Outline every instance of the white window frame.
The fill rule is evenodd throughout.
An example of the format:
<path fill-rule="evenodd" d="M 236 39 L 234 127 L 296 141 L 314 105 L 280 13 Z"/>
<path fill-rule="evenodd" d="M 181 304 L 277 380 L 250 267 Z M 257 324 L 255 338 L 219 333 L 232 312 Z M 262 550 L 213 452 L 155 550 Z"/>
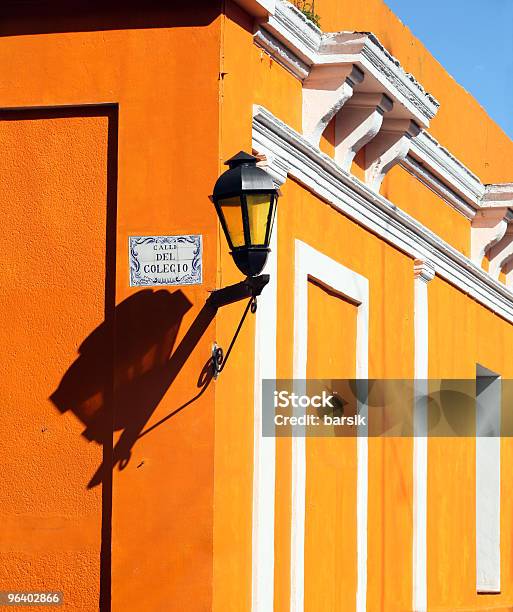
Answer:
<path fill-rule="evenodd" d="M 293 373 L 295 381 L 305 381 L 307 372 L 308 323 L 308 279 L 313 279 L 357 304 L 356 378 L 366 380 L 368 375 L 369 331 L 369 280 L 307 244 L 295 239 L 294 325 L 294 350 Z M 291 534 L 291 612 L 304 612 L 304 561 L 306 494 L 306 438 L 296 429 L 292 441 L 292 501 Z M 356 612 L 366 612 L 367 576 L 367 528 L 368 506 L 368 447 L 367 428 L 359 427 L 357 442 L 357 519 L 355 527 L 357 532 L 357 579 Z M 367 405 L 359 404 L 359 413 L 367 416 Z M 302 394 L 301 389 L 294 389 L 298 393 Z"/>

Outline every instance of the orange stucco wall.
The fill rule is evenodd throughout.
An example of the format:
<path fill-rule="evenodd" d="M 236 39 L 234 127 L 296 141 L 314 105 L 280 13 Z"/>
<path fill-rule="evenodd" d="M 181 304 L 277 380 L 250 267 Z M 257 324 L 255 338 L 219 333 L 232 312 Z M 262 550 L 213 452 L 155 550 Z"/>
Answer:
<path fill-rule="evenodd" d="M 286 378 L 292 375 L 293 319 L 293 239 L 299 238 L 370 279 L 371 294 L 370 376 L 411 377 L 413 372 L 413 261 L 352 223 L 290 180 L 283 187 L 279 215 L 278 376 Z M 336 3 L 328 1 L 316 3 L 324 30 L 353 29 L 374 31 L 389 50 L 441 101 L 441 111 L 432 123 L 432 133 L 487 183 L 509 180 L 508 167 L 513 155 L 513 146 L 503 133 L 381 3 Z M 412 439 L 371 439 L 369 449 L 368 610 L 411 610 L 412 574 Z M 320 507 L 332 506 L 350 483 L 340 477 L 349 455 L 333 466 L 336 450 L 327 447 L 338 440 L 308 440 L 307 505 L 305 567 L 308 577 L 305 583 L 305 600 L 311 610 L 350 607 L 356 593 L 351 588 L 351 568 L 346 575 L 348 587 L 339 592 L 336 585 L 324 583 L 321 568 L 326 568 L 328 550 L 354 570 L 354 549 L 350 546 L 335 553 L 332 547 L 338 526 L 318 522 Z M 472 544 L 475 540 L 475 514 L 456 526 L 457 515 L 446 516 L 451 504 L 436 507 L 438 495 L 432 492 L 429 504 L 429 601 L 432 606 L 471 606 L 506 605 L 509 601 L 507 593 L 499 598 L 476 596 Z M 470 222 L 399 167 L 386 177 L 381 193 L 467 255 L 470 247 Z M 275 609 L 287 611 L 290 605 L 291 443 L 288 439 L 278 439 L 275 517 Z M 299 131 L 301 105 L 297 80 L 270 60 L 266 54 L 255 48 L 256 65 L 244 75 L 246 84 L 255 78 L 257 85 L 253 99 Z M 436 491 L 445 490 L 443 481 L 448 458 L 453 457 L 462 470 L 458 476 L 473 482 L 475 471 L 472 452 L 465 454 L 465 442 L 460 440 L 449 453 L 445 441 L 435 440 L 430 461 L 430 492 L 436 479 Z M 327 346 L 323 339 L 333 335 L 333 316 L 310 318 L 309 337 L 318 338 L 318 346 Z M 439 566 L 456 568 L 462 541 L 469 556 L 464 576 L 455 577 L 453 588 Z M 309 345 L 309 368 L 313 371 L 326 371 L 328 355 L 314 357 L 314 347 Z M 463 494 L 453 485 L 451 493 L 462 508 L 471 509 L 472 486 Z M 333 156 L 333 123 L 322 137 L 321 150 Z M 431 307 L 450 327 L 446 305 L 436 304 Z M 249 501 L 239 509 L 231 503 L 230 517 L 250 511 Z M 475 341 L 480 335 L 479 325 L 466 328 L 467 336 Z M 491 314 L 461 293 L 464 303 L 480 312 Z M 246 598 L 250 593 L 250 579 L 245 568 L 237 573 L 246 580 Z M 447 363 L 457 361 L 461 346 L 455 345 Z M 340 328 L 350 333 L 351 324 L 339 314 Z M 321 308 L 322 298 L 311 291 L 314 308 Z M 449 368 L 431 376 L 456 376 Z M 469 122 L 481 126 L 482 130 L 465 130 Z M 503 534 L 509 534 L 508 518 L 503 518 Z M 429 348 L 435 362 L 437 345 Z M 503 451 L 503 462 L 508 461 L 510 450 Z M 454 526 L 457 536 L 445 537 Z M 240 589 L 223 583 L 223 590 Z M 314 543 L 327 537 L 325 547 Z M 453 598 L 443 598 L 449 587 Z M 496 366 L 504 371 L 505 360 Z M 445 450 L 437 456 L 437 445 Z M 494 317 L 507 329 L 511 326 Z M 262 87 L 262 83 L 272 84 L 272 88 Z M 343 357 L 339 368 L 344 372 Z M 322 473 L 324 482 L 315 475 Z M 352 169 L 359 176 L 358 167 Z"/>
<path fill-rule="evenodd" d="M 218 174 L 220 25 L 219 6 L 204 2 L 191 14 L 187 8 L 102 8 L 98 13 L 31 11 L 12 11 L 3 21 L 0 55 L 6 68 L 0 90 L 2 108 L 71 106 L 78 118 L 37 123 L 17 120 L 2 125 L 3 210 L 13 263 L 30 267 L 38 263 L 49 277 L 28 269 L 16 275 L 5 265 L 8 294 L 2 297 L 2 315 L 12 360 L 6 367 L 10 416 L 3 431 L 2 463 L 15 466 L 2 483 L 3 501 L 0 515 L 11 515 L 12 532 L 2 539 L 2 587 L 63 589 L 70 610 L 93 610 L 100 596 L 100 538 L 103 483 L 106 556 L 112 543 L 112 606 L 113 610 L 210 609 L 212 600 L 214 402 L 212 386 L 200 398 L 142 437 L 143 433 L 196 396 L 198 378 L 210 354 L 215 325 L 200 311 L 216 281 L 217 223 L 207 197 Z M 127 236 L 182 233 L 204 234 L 203 285 L 145 292 L 128 286 Z M 108 351 L 114 362 L 114 440 L 103 445 L 107 468 L 101 472 L 102 447 L 80 435 L 94 419 L 95 409 L 113 397 L 96 364 Z M 119 109 L 119 127 L 113 137 L 113 170 L 108 178 L 105 161 L 107 132 L 105 118 L 80 119 L 84 106 L 109 103 Z M 108 180 L 114 184 L 114 235 L 104 236 L 108 199 L 103 191 Z M 77 397 L 61 395 L 63 415 L 46 400 L 64 379 Z M 106 271 L 113 311 L 104 325 Z M 9 163 L 16 164 L 12 186 L 5 179 Z M 104 336 L 114 324 L 115 345 Z M 27 255 L 20 258 L 19 245 L 27 245 Z M 103 580 L 109 580 L 108 557 Z"/>
<path fill-rule="evenodd" d="M 308 437 L 306 443 L 306 509 L 305 532 L 305 608 L 314 610 L 353 609 L 356 602 L 357 559 L 356 531 L 350 527 L 356 524 L 356 477 L 357 457 L 355 436 L 344 439 L 334 437 Z M 357 307 L 340 296 L 330 294 L 323 288 L 310 281 L 308 285 L 308 322 L 307 379 L 355 378 L 356 373 L 356 329 Z"/>
<path fill-rule="evenodd" d="M 279 232 L 278 361 L 278 378 L 292 377 L 293 341 L 293 304 L 289 296 L 293 294 L 294 238 L 302 240 L 368 279 L 370 288 L 369 377 L 408 378 L 413 374 L 413 306 L 412 261 L 332 209 L 294 182 L 289 180 L 284 186 L 278 221 Z M 369 565 L 368 610 L 384 605 L 393 610 L 398 601 L 406 610 L 411 602 L 411 519 L 412 439 L 374 438 L 369 442 Z M 275 596 L 276 611 L 289 610 L 290 570 L 290 439 L 277 439 L 276 535 Z M 341 378 L 350 376 L 351 364 L 345 356 L 336 354 L 336 344 L 322 350 L 316 347 L 327 346 L 323 340 L 337 334 L 350 340 L 354 331 L 350 316 L 341 313 L 337 316 L 309 318 L 309 370 L 320 376 L 320 371 L 339 371 Z M 352 445 L 348 440 L 321 438 L 309 441 L 315 460 L 312 467 L 318 473 L 331 474 L 345 484 L 339 490 L 340 496 L 350 484 L 352 476 L 349 470 L 345 481 L 343 473 L 346 462 L 351 463 L 351 455 L 340 461 L 338 473 L 331 462 L 334 455 L 323 443 Z M 338 590 L 334 583 L 323 596 L 317 591 L 317 597 L 327 597 L 336 607 L 355 599 L 354 581 L 352 590 Z M 307 487 L 307 507 L 315 502 L 313 495 L 334 496 L 333 483 L 327 476 L 324 481 Z M 325 547 L 312 547 L 307 567 L 325 566 Z M 354 560 L 355 550 L 350 548 L 340 552 L 345 558 Z M 314 308 L 323 308 L 322 303 L 314 302 Z M 391 277 L 396 281 L 393 286 L 386 281 Z M 314 514 L 307 519 L 307 525 L 312 524 Z M 310 609 L 324 609 L 320 603 Z"/>
<path fill-rule="evenodd" d="M 297 131 L 301 132 L 302 83 L 253 44 L 254 20 L 234 1 L 177 7 L 105 7 L 94 13 L 9 9 L 0 36 L 0 107 L 13 110 L 0 112 L 0 190 L 6 256 L 0 273 L 3 355 L 0 359 L 0 392 L 7 400 L 4 420 L 0 421 L 0 519 L 0 590 L 14 587 L 64 590 L 67 609 L 80 610 L 124 610 L 251 610 L 252 596 L 254 317 L 249 314 L 220 379 L 203 387 L 214 340 L 226 350 L 242 315 L 244 303 L 228 305 L 215 316 L 204 306 L 210 290 L 240 281 L 208 196 L 225 160 L 241 149 L 251 151 L 252 104 L 261 104 Z M 292 377 L 293 349 L 294 239 L 300 239 L 369 280 L 369 377 L 412 378 L 414 357 L 413 260 L 328 205 L 291 178 L 283 186 L 278 215 L 277 377 Z M 323 30 L 370 30 L 442 103 L 430 132 L 486 182 L 511 181 L 513 144 L 443 69 L 380 0 L 316 0 Z M 431 610 L 511 605 L 513 561 L 507 545 L 502 560 L 503 593 L 498 596 L 475 596 L 474 440 L 429 441 L 428 599 Z M 355 522 L 355 439 L 324 438 L 307 440 L 305 600 L 309 611 L 352 609 L 356 597 L 355 536 L 347 526 Z M 368 610 L 411 610 L 413 442 L 410 438 L 374 438 L 369 440 Z M 429 286 L 430 377 L 474 377 L 476 362 L 510 377 L 512 326 L 437 277 Z M 190 287 L 129 288 L 127 242 L 129 235 L 182 234 L 203 234 L 203 284 Z M 309 377 L 352 377 L 355 370 L 356 306 L 310 282 L 307 368 Z M 385 179 L 382 194 L 467 255 L 470 223 L 402 169 L 396 167 Z M 291 439 L 276 439 L 274 602 L 277 612 L 290 611 Z M 501 533 L 506 545 L 512 537 L 513 491 L 504 479 Z M 320 149 L 333 156 L 333 123 L 324 134 Z M 502 441 L 503 474 L 513 459 L 513 446 Z M 361 177 L 358 157 L 352 171 Z"/>
<path fill-rule="evenodd" d="M 252 582 L 252 541 L 253 432 L 254 360 L 254 319 L 248 318 L 229 359 L 238 366 L 226 369 L 216 385 L 215 458 L 216 477 L 214 495 L 214 609 L 237 612 L 244 606 L 250 610 Z M 301 83 L 290 76 L 286 70 L 263 53 L 253 44 L 253 22 L 234 2 L 227 2 L 226 15 L 222 22 L 223 51 L 221 61 L 222 79 L 220 89 L 220 173 L 226 168 L 221 163 L 241 149 L 251 150 L 251 121 L 253 104 L 263 104 L 299 130 L 301 125 Z M 217 320 L 216 341 L 226 348 L 242 315 L 244 305 L 240 303 L 224 308 Z M 218 257 L 218 287 L 239 281 L 241 277 L 225 247 L 224 237 L 220 237 Z M 287 504 L 275 503 L 286 512 Z M 277 495 L 287 494 L 284 488 Z"/>
<path fill-rule="evenodd" d="M 64 610 L 94 610 L 100 594 L 100 562 L 102 515 L 102 487 L 87 489 L 87 475 L 94 472 L 102 459 L 102 448 L 81 438 L 81 422 L 61 416 L 50 399 L 67 367 L 75 358 L 76 348 L 94 327 L 103 323 L 105 307 L 105 267 L 108 115 L 100 114 L 70 117 L 51 113 L 37 115 L 22 113 L 0 116 L 0 138 L 2 142 L 0 196 L 3 203 L 2 223 L 5 249 L 1 275 L 2 295 L 0 302 L 4 320 L 0 333 L 3 349 L 0 361 L 0 394 L 6 404 L 0 424 L 2 468 L 0 477 L 2 532 L 0 539 L 0 581 L 2 589 L 53 589 L 66 591 Z M 112 362 L 104 364 L 112 382 Z"/>
<path fill-rule="evenodd" d="M 512 514 L 513 492 L 507 477 L 501 479 L 501 595 L 475 595 L 475 437 L 465 438 L 431 438 L 429 443 L 428 488 L 428 589 L 430 609 L 441 610 L 451 606 L 473 609 L 509 609 L 513 596 L 511 590 L 512 560 L 509 545 L 513 528 Z M 431 378 L 474 378 L 477 363 L 501 374 L 505 380 L 512 378 L 513 368 L 509 348 L 513 339 L 513 330 L 510 324 L 478 305 L 444 281 L 436 278 L 429 287 L 429 337 L 430 351 L 429 374 Z M 511 463 L 513 446 L 509 437 L 501 440 L 501 473 L 507 474 Z"/>

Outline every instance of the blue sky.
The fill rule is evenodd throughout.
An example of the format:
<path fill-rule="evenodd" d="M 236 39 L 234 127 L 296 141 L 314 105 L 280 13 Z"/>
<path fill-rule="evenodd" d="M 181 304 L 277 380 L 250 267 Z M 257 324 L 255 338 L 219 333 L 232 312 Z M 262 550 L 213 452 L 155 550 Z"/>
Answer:
<path fill-rule="evenodd" d="M 454 78 L 470 92 L 509 136 L 513 139 L 513 0 L 431 0 L 425 3 L 418 0 L 385 0 L 387 5 L 444 66 Z"/>

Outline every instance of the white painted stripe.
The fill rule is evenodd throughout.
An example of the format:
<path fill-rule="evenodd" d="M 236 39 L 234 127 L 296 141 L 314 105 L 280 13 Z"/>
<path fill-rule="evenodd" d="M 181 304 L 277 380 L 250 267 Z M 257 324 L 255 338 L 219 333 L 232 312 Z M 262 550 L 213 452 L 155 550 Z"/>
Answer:
<path fill-rule="evenodd" d="M 357 442 L 357 553 L 357 579 L 356 612 L 366 612 L 367 590 L 367 540 L 368 518 L 368 444 L 367 427 L 363 427 L 359 426 Z M 359 413 L 366 417 L 368 416 L 367 403 L 358 402 L 359 409 Z"/>
<path fill-rule="evenodd" d="M 494 373 L 478 365 L 476 384 L 476 525 L 476 591 L 483 593 L 499 593 L 501 581 L 500 562 L 500 480 L 501 442 L 500 433 L 501 411 L 501 379 Z"/>
<path fill-rule="evenodd" d="M 427 608 L 427 494 L 428 440 L 427 389 L 429 349 L 428 338 L 428 283 L 434 276 L 434 268 L 429 262 L 415 261 L 414 295 L 414 362 L 415 392 L 414 423 L 413 454 L 413 541 L 412 560 L 413 582 L 412 605 L 414 612 L 426 612 Z"/>
<path fill-rule="evenodd" d="M 425 425 L 424 421 L 426 413 L 424 398 L 421 405 L 418 401 L 415 419 L 415 432 L 413 454 L 414 471 L 413 496 L 413 612 L 426 612 L 427 608 L 427 464 L 428 452 L 427 437 L 422 435 L 420 431 L 424 430 Z M 419 388 L 419 395 L 423 393 Z"/>
<path fill-rule="evenodd" d="M 278 230 L 276 218 L 271 241 L 271 251 L 264 272 L 270 275 L 269 283 L 258 299 L 255 326 L 254 414 L 254 452 L 253 498 L 252 555 L 252 612 L 271 612 L 274 606 L 274 522 L 275 500 L 275 465 L 276 437 L 262 437 L 262 379 L 276 379 L 276 340 L 277 318 L 277 236 Z"/>
<path fill-rule="evenodd" d="M 308 278 L 312 277 L 358 304 L 357 322 L 356 377 L 364 379 L 368 378 L 368 335 L 369 313 L 368 300 L 369 292 L 367 279 L 304 243 L 296 239 L 295 247 L 294 320 L 294 347 L 293 376 L 296 381 L 306 380 L 307 366 L 308 324 Z M 296 430 L 292 442 L 292 501 L 291 534 L 291 612 L 302 612 L 304 608 L 304 562 L 306 483 L 306 439 L 297 435 L 300 431 Z M 366 429 L 358 431 L 357 450 L 357 576 L 356 612 L 366 612 L 367 572 L 367 527 L 368 505 L 368 450 Z M 367 414 L 366 401 L 359 404 L 359 409 L 362 414 Z"/>
<path fill-rule="evenodd" d="M 298 427 L 293 430 L 292 447 L 292 473 L 291 530 L 291 612 L 302 612 L 304 608 L 304 560 L 306 485 L 306 441 Z M 293 376 L 296 382 L 295 392 L 300 394 L 305 391 L 299 387 L 300 382 L 306 379 L 307 366 L 308 298 L 307 273 L 304 269 L 304 256 L 301 242 L 295 241 L 294 321 Z"/>

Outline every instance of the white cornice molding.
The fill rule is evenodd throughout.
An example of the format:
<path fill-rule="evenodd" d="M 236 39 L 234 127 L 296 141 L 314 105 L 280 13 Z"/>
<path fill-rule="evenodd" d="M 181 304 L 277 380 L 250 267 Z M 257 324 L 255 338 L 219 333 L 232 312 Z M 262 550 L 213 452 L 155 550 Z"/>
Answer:
<path fill-rule="evenodd" d="M 414 275 L 415 279 L 419 279 L 426 283 L 430 282 L 435 276 L 436 272 L 436 268 L 432 261 L 427 260 L 417 259 L 414 262 Z"/>
<path fill-rule="evenodd" d="M 429 260 L 435 266 L 437 274 L 479 302 L 507 320 L 513 323 L 513 293 L 449 244 L 382 196 L 373 191 L 360 180 L 338 166 L 334 160 L 314 147 L 304 138 L 265 109 L 256 105 L 254 110 L 253 127 L 253 147 L 256 152 L 265 151 L 273 154 L 275 160 L 280 160 L 280 167 L 288 169 L 288 174 L 336 209 L 379 236 L 414 259 Z"/>
<path fill-rule="evenodd" d="M 290 50 L 289 47 L 281 42 L 272 34 L 264 28 L 260 28 L 254 35 L 254 43 L 268 53 L 274 60 L 285 68 L 297 78 L 302 81 L 307 77 L 310 71 L 310 66 L 306 63 L 297 55 Z"/>
<path fill-rule="evenodd" d="M 253 150 L 254 153 L 258 159 L 257 165 L 270 174 L 276 187 L 278 188 L 282 186 L 287 179 L 288 173 L 288 168 L 283 161 L 272 154 L 271 152 L 260 149 L 259 151 Z"/>
<path fill-rule="evenodd" d="M 322 36 L 322 31 L 291 3 L 278 0 L 276 6 L 274 15 L 269 18 L 268 22 L 260 26 L 271 33 L 276 39 L 282 43 L 304 63 L 310 66 L 314 64 L 320 47 Z"/>
<path fill-rule="evenodd" d="M 426 128 L 438 109 L 439 102 L 421 86 L 411 74 L 405 71 L 398 60 L 387 51 L 374 34 L 367 32 L 349 32 L 323 33 L 292 4 L 283 0 L 279 0 L 276 5 L 275 15 L 261 25 L 261 33 L 256 35 L 255 42 L 260 45 L 266 37 L 262 30 L 269 32 L 280 44 L 284 46 L 304 64 L 308 66 L 354 64 L 366 74 L 373 93 L 382 88 L 384 93 L 405 109 L 421 127 Z M 298 78 L 304 78 L 294 67 L 299 61 L 292 61 L 289 55 L 286 65 Z M 282 61 L 283 50 L 268 45 L 267 51 L 272 55 L 276 53 L 277 61 Z"/>
<path fill-rule="evenodd" d="M 312 66 L 339 65 L 350 62 L 364 71 L 365 77 L 362 85 L 357 85 L 355 93 L 377 91 L 390 97 L 394 103 L 394 109 L 391 115 L 397 117 L 397 112 L 408 115 L 405 109 L 410 111 L 410 116 L 424 129 L 440 105 L 414 78 L 402 68 L 398 60 L 389 53 L 372 33 L 343 32 L 324 34 L 294 6 L 284 0 L 277 0 L 275 14 L 262 24 L 255 36 L 254 41 L 278 62 L 303 81 L 309 76 Z M 471 171 L 427 132 L 423 132 L 411 140 L 409 153 L 399 164 L 454 208 L 470 220 L 475 216 L 475 210 L 485 206 L 485 187 Z M 403 111 L 398 110 L 402 104 Z"/>
<path fill-rule="evenodd" d="M 513 183 L 500 183 L 498 184 L 489 184 L 484 187 L 484 193 L 481 200 L 481 207 L 485 208 L 499 206 L 505 206 L 513 208 Z"/>
<path fill-rule="evenodd" d="M 444 147 L 432 136 L 426 132 L 422 133 L 412 140 L 409 155 L 426 168 L 466 202 L 477 209 L 485 192 L 485 188 L 477 176 L 473 173 Z"/>
<path fill-rule="evenodd" d="M 476 213 L 476 209 L 468 204 L 465 200 L 443 181 L 432 173 L 427 167 L 409 155 L 407 155 L 400 163 L 401 167 L 409 173 L 444 201 L 469 220 L 473 219 Z"/>
<path fill-rule="evenodd" d="M 439 107 L 439 102 L 423 88 L 421 84 L 409 73 L 405 71 L 398 60 L 388 52 L 372 32 L 337 32 L 323 34 L 317 61 L 321 63 L 352 63 L 360 67 L 365 74 L 374 78 L 384 89 L 384 93 L 401 105 L 410 113 L 412 118 L 423 128 L 427 128 L 431 119 L 435 116 Z"/>

